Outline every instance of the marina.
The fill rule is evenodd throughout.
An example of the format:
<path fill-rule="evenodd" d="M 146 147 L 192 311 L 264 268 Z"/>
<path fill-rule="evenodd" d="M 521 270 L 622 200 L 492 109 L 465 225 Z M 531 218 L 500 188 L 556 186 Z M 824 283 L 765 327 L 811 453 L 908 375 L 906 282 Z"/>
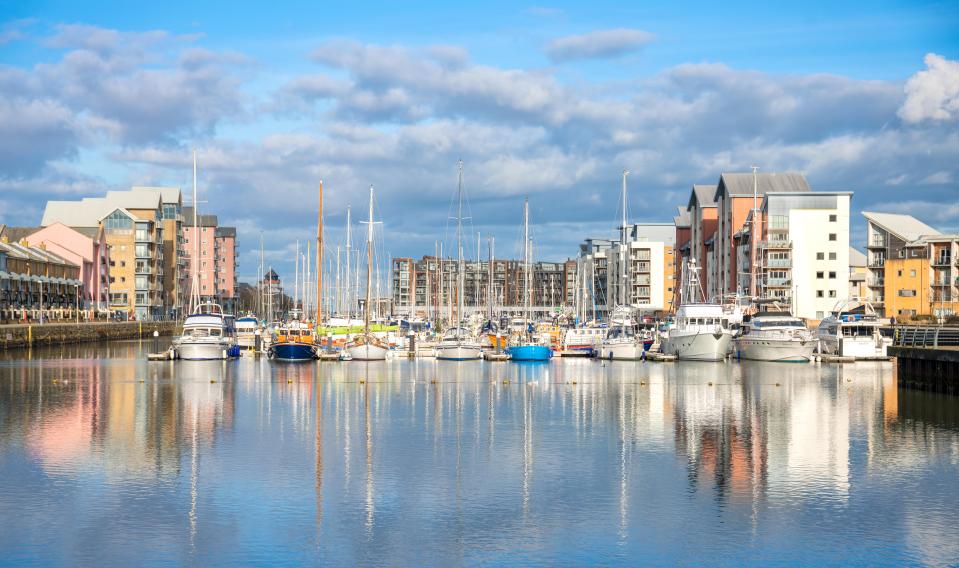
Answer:
<path fill-rule="evenodd" d="M 956 397 L 898 388 L 891 362 L 861 362 L 848 365 L 788 365 L 750 361 L 653 363 L 560 358 L 533 364 L 396 359 L 378 362 L 278 364 L 266 358 L 202 361 L 146 362 L 149 340 L 4 351 L 0 357 L 0 477 L 17 482 L 0 485 L 0 555 L 10 562 L 132 563 L 143 557 L 193 564 L 226 564 L 261 559 L 275 565 L 297 563 L 451 565 L 521 563 L 609 564 L 642 557 L 652 564 L 767 564 L 771 556 L 783 563 L 948 564 L 957 552 L 940 528 L 959 523 L 959 496 L 949 488 L 959 474 L 954 457 L 959 431 Z M 107 516 L 111 531 L 89 530 Z"/>

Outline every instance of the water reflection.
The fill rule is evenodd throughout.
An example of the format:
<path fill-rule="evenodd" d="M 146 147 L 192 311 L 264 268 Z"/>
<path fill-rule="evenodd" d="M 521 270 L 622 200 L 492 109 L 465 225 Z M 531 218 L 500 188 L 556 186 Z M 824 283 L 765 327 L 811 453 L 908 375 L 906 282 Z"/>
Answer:
<path fill-rule="evenodd" d="M 898 389 L 889 364 L 813 365 L 597 362 L 577 359 L 530 365 L 414 361 L 284 364 L 263 361 L 148 363 L 141 358 L 151 344 L 127 341 L 100 349 L 79 346 L 5 354 L 0 364 L 0 475 L 22 481 L 0 488 L 0 519 L 11 529 L 0 536 L 3 557 L 35 561 L 134 562 L 145 553 L 176 562 L 325 562 L 337 564 L 630 563 L 640 557 L 651 563 L 761 563 L 765 555 L 805 562 L 869 559 L 871 563 L 956 562 L 959 551 L 942 540 L 959 518 L 953 485 L 959 471 L 959 405 L 954 397 Z"/>

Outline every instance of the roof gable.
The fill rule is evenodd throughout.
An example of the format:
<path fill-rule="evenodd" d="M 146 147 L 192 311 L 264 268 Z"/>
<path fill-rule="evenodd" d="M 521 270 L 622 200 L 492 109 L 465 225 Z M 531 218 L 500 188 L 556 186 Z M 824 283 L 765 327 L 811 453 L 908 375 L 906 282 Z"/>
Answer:
<path fill-rule="evenodd" d="M 800 173 L 785 172 L 781 173 L 752 173 L 722 173 L 718 183 L 715 187 L 714 202 L 722 199 L 724 195 L 735 196 L 752 196 L 754 191 L 754 185 L 759 196 L 773 192 L 807 192 L 812 191 L 804 175 Z"/>
<path fill-rule="evenodd" d="M 913 241 L 918 239 L 923 236 L 936 235 L 942 234 L 938 230 L 920 221 L 911 215 L 873 212 L 864 212 L 861 213 L 868 220 L 876 224 L 906 241 Z"/>

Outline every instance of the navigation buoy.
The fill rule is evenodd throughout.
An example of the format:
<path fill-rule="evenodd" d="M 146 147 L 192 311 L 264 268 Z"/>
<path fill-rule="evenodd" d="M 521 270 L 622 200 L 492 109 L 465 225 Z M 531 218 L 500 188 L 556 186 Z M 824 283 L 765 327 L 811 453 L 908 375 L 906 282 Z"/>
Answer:
<path fill-rule="evenodd" d="M 713 382 L 708 382 L 708 386 L 713 386 Z"/>
<path fill-rule="evenodd" d="M 359 382 L 359 384 L 365 384 L 365 380 L 364 379 L 360 379 Z"/>
<path fill-rule="evenodd" d="M 777 382 L 776 384 L 775 382 L 775 386 L 779 387 L 780 385 L 781 384 Z"/>

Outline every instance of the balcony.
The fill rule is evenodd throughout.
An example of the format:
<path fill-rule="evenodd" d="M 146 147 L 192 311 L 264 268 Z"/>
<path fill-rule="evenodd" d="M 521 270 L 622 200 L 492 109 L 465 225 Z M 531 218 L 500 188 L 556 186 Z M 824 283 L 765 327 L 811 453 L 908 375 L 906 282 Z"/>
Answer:
<path fill-rule="evenodd" d="M 885 259 L 874 259 L 868 263 L 868 267 L 871 268 L 883 268 Z"/>
<path fill-rule="evenodd" d="M 153 274 L 153 269 L 149 266 L 142 265 L 138 264 L 135 268 L 135 274 Z"/>
<path fill-rule="evenodd" d="M 773 268 L 791 268 L 791 259 L 767 259 L 766 263 L 766 267 Z"/>
<path fill-rule="evenodd" d="M 875 288 L 884 288 L 884 278 L 868 278 L 867 281 L 867 286 Z"/>
<path fill-rule="evenodd" d="M 932 266 L 939 266 L 946 267 L 950 266 L 952 261 L 950 256 L 938 256 L 933 258 L 931 262 Z"/>
<path fill-rule="evenodd" d="M 778 287 L 780 288 L 785 287 L 791 287 L 791 278 L 767 278 L 764 286 L 773 288 Z"/>
<path fill-rule="evenodd" d="M 867 244 L 867 248 L 886 248 L 887 244 L 885 238 L 874 238 Z"/>
<path fill-rule="evenodd" d="M 766 241 L 760 241 L 759 246 L 761 249 L 774 250 L 786 250 L 791 249 L 791 241 L 783 240 L 768 240 Z"/>

